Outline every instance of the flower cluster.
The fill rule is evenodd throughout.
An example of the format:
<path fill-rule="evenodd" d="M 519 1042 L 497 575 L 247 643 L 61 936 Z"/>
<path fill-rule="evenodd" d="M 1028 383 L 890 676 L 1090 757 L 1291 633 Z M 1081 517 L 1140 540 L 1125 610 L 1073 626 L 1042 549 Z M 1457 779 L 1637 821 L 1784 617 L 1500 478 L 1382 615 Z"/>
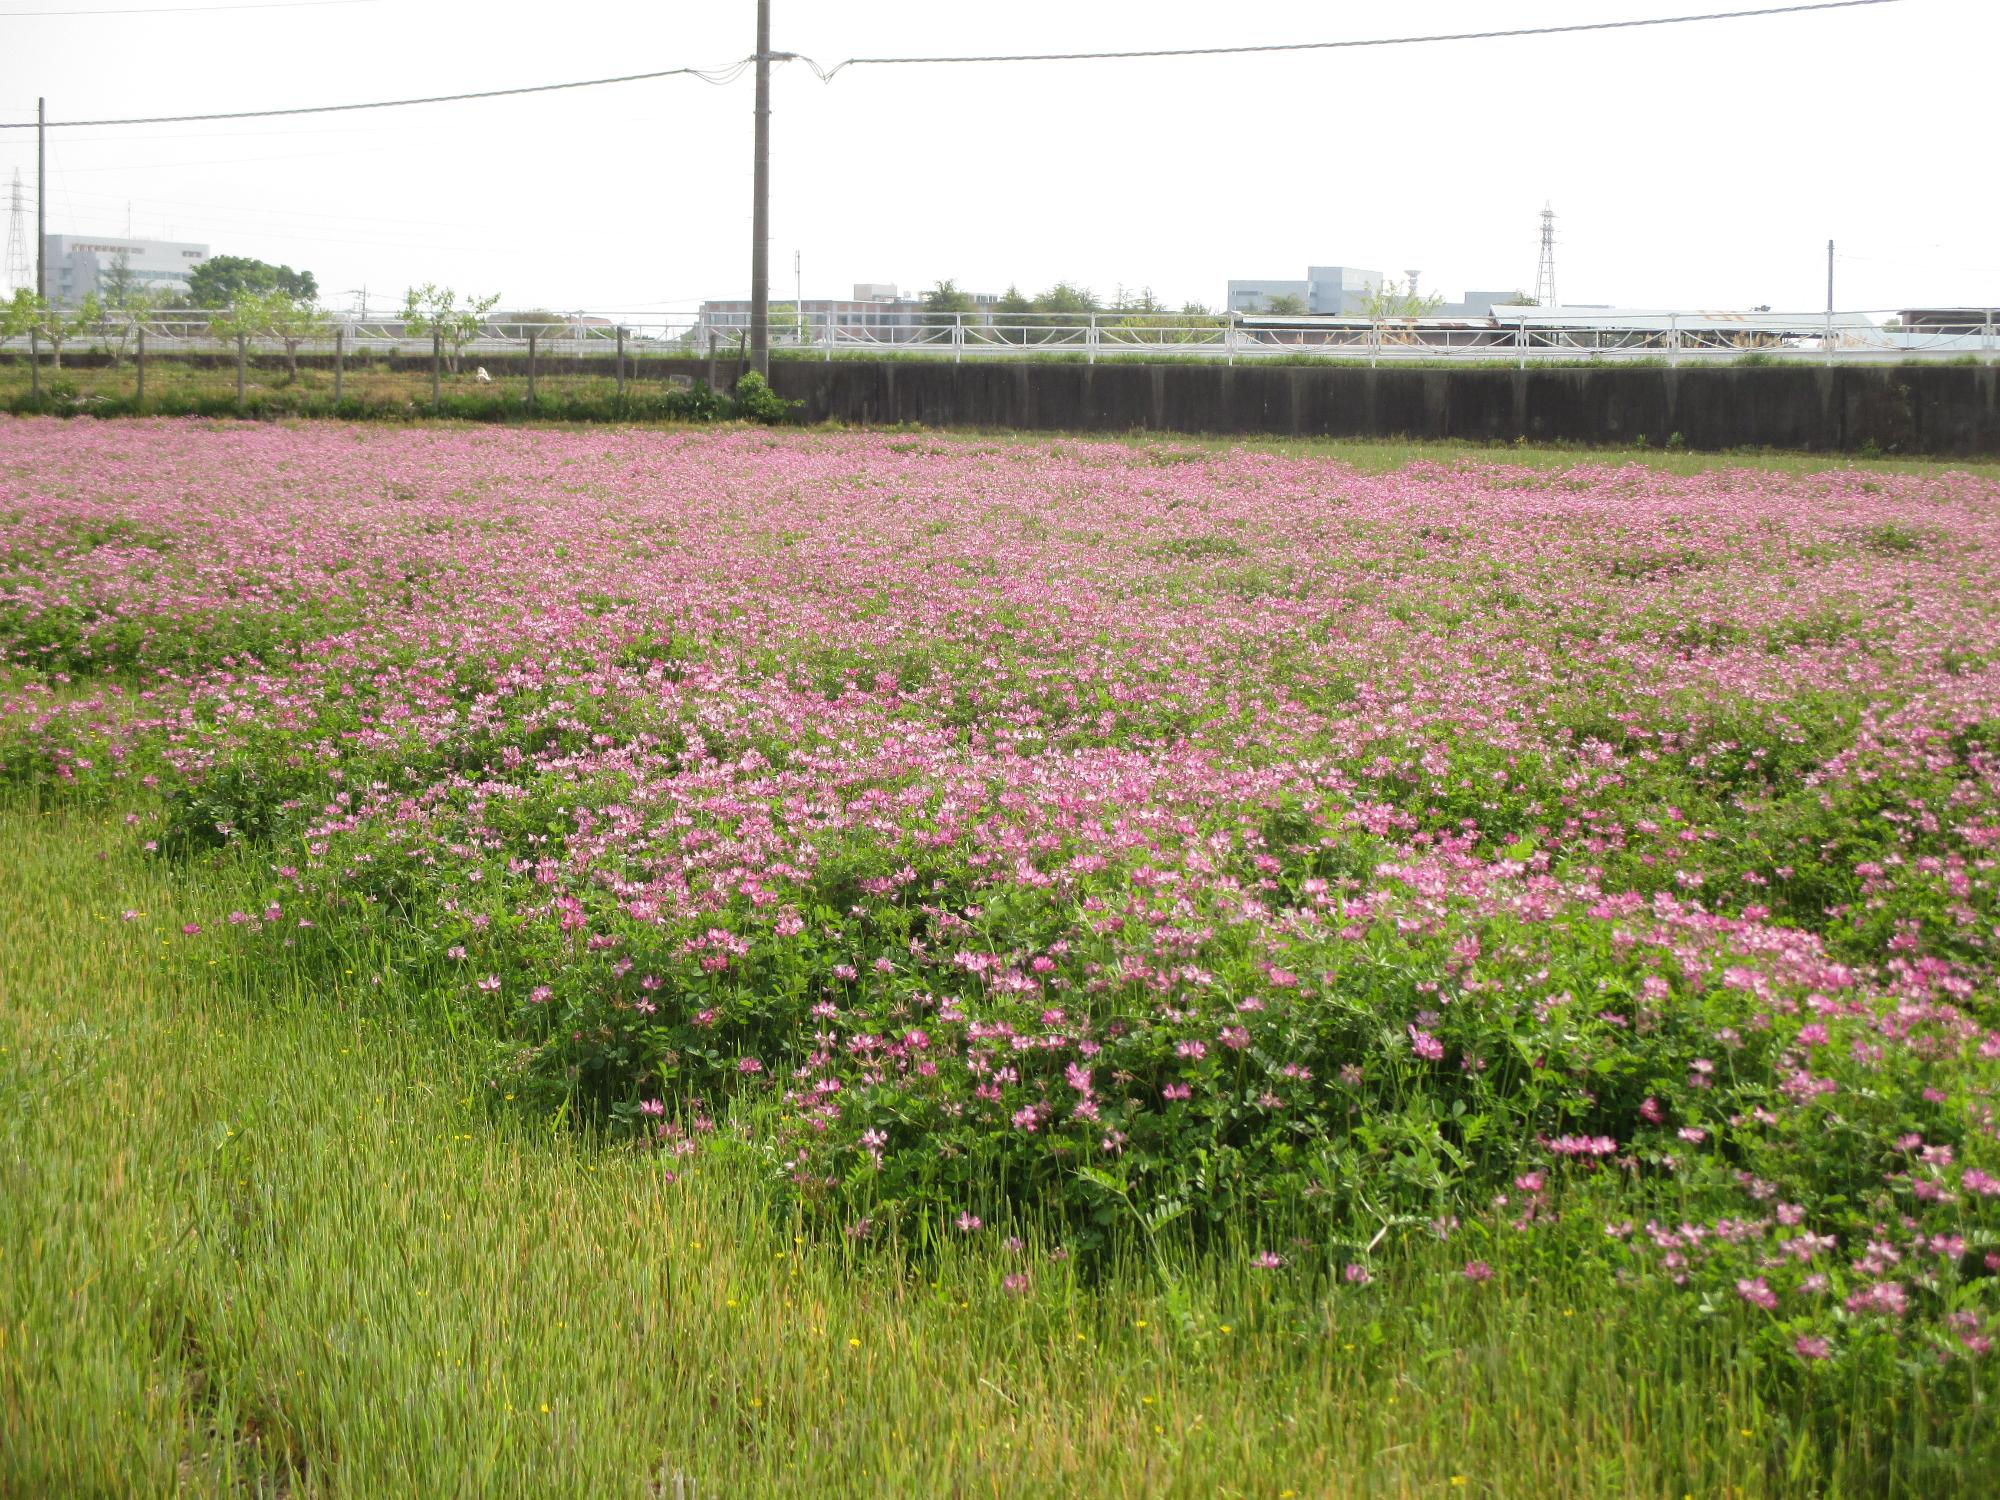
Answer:
<path fill-rule="evenodd" d="M 2000 940 L 2000 488 L 1979 477 L 1423 466 L 1370 476 L 1321 459 L 800 433 L 456 432 L 0 422 L 0 780 L 137 809 L 147 846 L 174 860 L 233 845 L 264 851 L 272 886 L 267 913 L 197 935 L 329 971 L 358 931 L 394 949 L 397 977 L 495 1038 L 507 1092 L 620 1122 L 653 1148 L 748 1150 L 804 1208 L 857 1234 L 914 1217 L 969 1233 L 1032 1206 L 1087 1248 L 1128 1224 L 1264 1234 L 1272 1273 L 1317 1263 L 1365 1296 L 1381 1224 L 1483 1215 L 1501 1235 L 1550 1233 L 1586 1205 L 1647 1226 L 1605 1241 L 1617 1272 L 1710 1297 L 1817 1360 L 1862 1328 L 1975 1358 L 1990 1335 L 1978 1249 L 2000 1226 L 1993 945 Z"/>

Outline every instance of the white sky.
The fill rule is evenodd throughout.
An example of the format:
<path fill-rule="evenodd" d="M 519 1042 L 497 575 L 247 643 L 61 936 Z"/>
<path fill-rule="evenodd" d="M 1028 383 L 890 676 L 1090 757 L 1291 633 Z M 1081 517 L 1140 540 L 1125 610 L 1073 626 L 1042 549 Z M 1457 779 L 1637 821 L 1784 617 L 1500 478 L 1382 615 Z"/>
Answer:
<path fill-rule="evenodd" d="M 1979 70 L 2000 51 L 2000 0 L 1908 0 L 1877 8 L 1589 35 L 1241 58 L 851 69 L 824 86 L 800 63 L 779 67 L 774 84 L 773 297 L 789 298 L 796 249 L 808 296 L 844 295 L 859 280 L 1033 291 L 1066 277 L 1109 295 L 1120 284 L 1220 307 L 1229 277 L 1301 278 L 1308 262 L 1422 272 L 1426 292 L 1533 286 L 1543 200 L 1558 211 L 1557 275 L 1563 301 L 1662 307 L 1823 306 L 1826 239 L 1839 242 L 1836 300 L 1843 309 L 2000 302 L 2000 194 L 1995 193 L 1993 97 Z M 526 98 L 275 121 L 51 131 L 49 230 L 122 233 L 173 238 L 312 269 L 328 305 L 348 307 L 362 285 L 380 307 L 418 280 L 504 294 L 505 305 L 633 311 L 748 293 L 752 85 L 677 79 Z M 537 83 L 742 58 L 755 47 L 752 2 L 404 0 L 221 12 L 171 11 L 192 0 L 0 0 L 0 120 L 31 119 L 38 94 L 54 119 L 327 103 Z M 857 55 L 1222 45 L 1551 24 L 1743 7 L 1771 0 L 1417 0 L 1367 5 L 1275 0 L 1018 0 L 976 7 L 925 0 L 776 0 L 772 46 L 831 62 Z M 0 193 L 17 167 L 32 195 L 34 132 L 0 130 Z M 26 17 L 20 12 L 114 7 L 162 14 Z"/>

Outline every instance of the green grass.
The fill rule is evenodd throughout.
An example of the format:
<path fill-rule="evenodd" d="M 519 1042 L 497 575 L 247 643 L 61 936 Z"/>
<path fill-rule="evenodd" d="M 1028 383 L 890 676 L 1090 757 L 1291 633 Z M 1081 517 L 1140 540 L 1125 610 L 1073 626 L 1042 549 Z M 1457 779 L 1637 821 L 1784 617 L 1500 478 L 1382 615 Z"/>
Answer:
<path fill-rule="evenodd" d="M 1082 1285 L 1036 1250 L 949 1246 L 924 1259 L 797 1238 L 751 1176 L 716 1159 L 670 1182 L 663 1159 L 600 1145 L 517 1111 L 445 1029 L 339 972 L 298 970 L 277 994 L 236 973 L 227 946 L 182 937 L 183 922 L 217 926 L 250 882 L 224 863 L 170 884 L 114 818 L 20 808 L 0 814 L 9 863 L 0 903 L 0 1495 L 683 1496 L 797 1494 L 1578 1496 L 1979 1494 L 1998 1460 L 1990 1415 L 1816 1385 L 1805 1367 L 1766 1367 L 1716 1319 L 1481 1242 L 1497 1279 L 1479 1287 L 1454 1274 L 1471 1244 L 1416 1251 L 1385 1284 L 1283 1301 L 1241 1253 L 1129 1255 L 1102 1284 Z M 366 975 L 390 946 L 345 955 Z M 1000 1284 L 1025 1265 L 1034 1279 L 1020 1296 Z"/>

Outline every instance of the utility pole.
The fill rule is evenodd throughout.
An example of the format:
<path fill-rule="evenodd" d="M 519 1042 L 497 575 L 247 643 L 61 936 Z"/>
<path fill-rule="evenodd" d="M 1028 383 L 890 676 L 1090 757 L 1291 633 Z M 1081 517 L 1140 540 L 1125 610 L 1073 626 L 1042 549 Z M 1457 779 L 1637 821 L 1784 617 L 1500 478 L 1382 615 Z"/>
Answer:
<path fill-rule="evenodd" d="M 1827 311 L 1830 315 L 1834 309 L 1834 241 L 1830 238 L 1827 244 Z"/>
<path fill-rule="evenodd" d="M 47 298 L 46 249 L 46 121 L 45 98 L 38 98 L 37 119 L 37 220 L 36 247 L 36 293 L 39 298 Z"/>
<path fill-rule="evenodd" d="M 758 0 L 755 69 L 755 101 L 750 336 L 750 363 L 760 375 L 769 375 L 769 278 L 768 255 L 769 217 L 770 56 L 770 0 Z"/>

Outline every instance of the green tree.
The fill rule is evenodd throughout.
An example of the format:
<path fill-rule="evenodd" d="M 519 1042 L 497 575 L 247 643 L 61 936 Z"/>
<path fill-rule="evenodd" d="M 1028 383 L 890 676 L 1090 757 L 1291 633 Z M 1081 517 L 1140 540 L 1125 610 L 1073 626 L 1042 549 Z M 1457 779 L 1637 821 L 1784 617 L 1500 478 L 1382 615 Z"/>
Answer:
<path fill-rule="evenodd" d="M 1265 311 L 1270 314 L 1280 316 L 1303 316 L 1308 314 L 1308 308 L 1304 298 L 1296 294 L 1284 293 L 1268 298 Z"/>
<path fill-rule="evenodd" d="M 66 343 L 98 326 L 104 319 L 104 306 L 96 294 L 88 294 L 76 308 L 66 311 L 23 287 L 5 305 L 0 305 L 1 328 L 9 336 L 37 336 L 49 343 L 52 354 L 52 368 L 60 371 L 62 349 Z"/>
<path fill-rule="evenodd" d="M 1065 314 L 1091 314 L 1101 310 L 1101 301 L 1090 289 L 1061 280 L 1034 298 L 1033 309 L 1039 312 Z"/>
<path fill-rule="evenodd" d="M 1020 291 L 1018 285 L 1010 283 L 1005 293 L 998 298 L 993 308 L 996 317 L 1004 323 L 1009 319 L 1014 320 L 1013 326 L 1000 328 L 995 332 L 1001 341 L 1018 344 L 1027 342 L 1028 335 L 1020 320 L 1022 315 L 1034 312 L 1034 301 Z"/>
<path fill-rule="evenodd" d="M 133 300 L 141 294 L 131 269 L 129 252 L 122 248 L 114 253 L 102 277 L 105 301 L 110 308 L 122 310 L 132 305 Z"/>
<path fill-rule="evenodd" d="M 1370 290 L 1360 314 L 1376 321 L 1417 319 L 1431 315 L 1444 301 L 1440 294 L 1417 295 L 1407 286 L 1389 278 Z"/>
<path fill-rule="evenodd" d="M 224 255 L 211 257 L 197 265 L 189 275 L 188 303 L 197 308 L 228 308 L 242 295 L 281 292 L 296 300 L 309 302 L 316 299 L 318 289 L 313 273 L 246 257 Z"/>
<path fill-rule="evenodd" d="M 297 379 L 297 352 L 303 341 L 324 335 L 328 318 L 308 299 L 299 299 L 275 290 L 257 299 L 257 309 L 261 316 L 264 332 L 284 343 L 287 360 L 287 383 Z"/>
<path fill-rule="evenodd" d="M 452 374 L 459 374 L 463 348 L 477 336 L 487 316 L 500 299 L 499 293 L 484 297 L 469 296 L 461 306 L 453 289 L 426 282 L 422 287 L 407 289 L 402 318 L 406 334 L 415 337 L 438 336 L 449 351 L 448 365 Z"/>
<path fill-rule="evenodd" d="M 954 279 L 947 278 L 937 282 L 924 296 L 924 304 L 926 312 L 947 314 L 968 313 L 976 310 L 972 295 L 959 289 Z"/>

